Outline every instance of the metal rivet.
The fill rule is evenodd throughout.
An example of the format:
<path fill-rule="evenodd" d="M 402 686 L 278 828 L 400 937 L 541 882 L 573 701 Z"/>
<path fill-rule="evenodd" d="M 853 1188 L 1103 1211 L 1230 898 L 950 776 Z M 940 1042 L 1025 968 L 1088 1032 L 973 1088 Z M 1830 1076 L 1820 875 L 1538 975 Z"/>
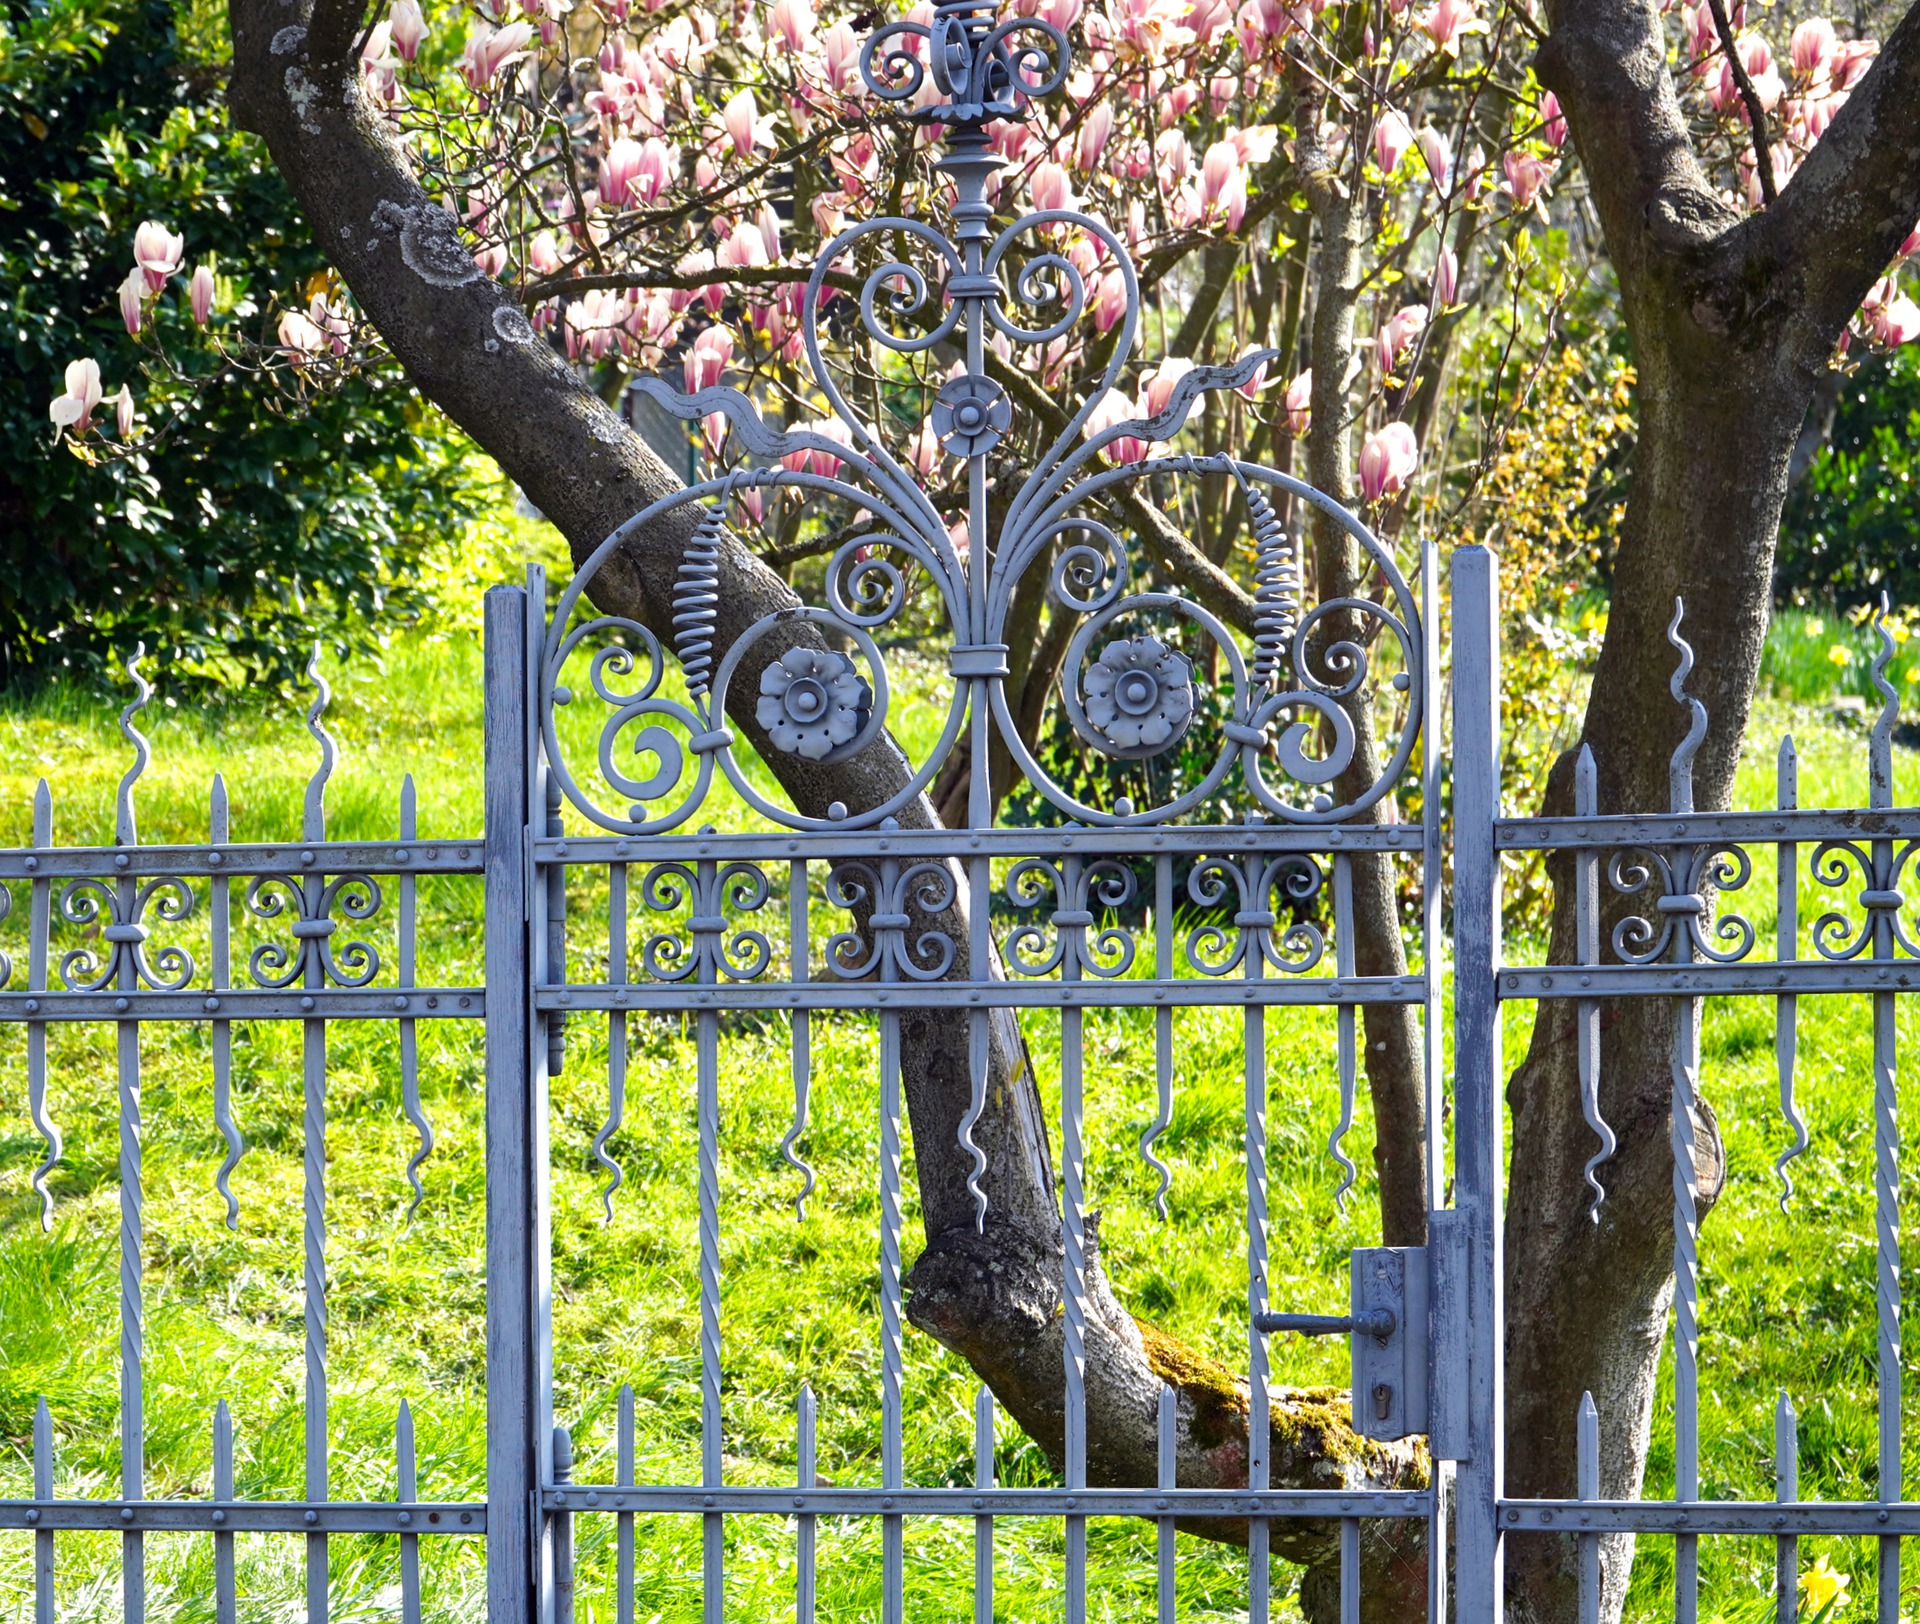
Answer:
<path fill-rule="evenodd" d="M 1540 1520 L 1543 1525 L 1552 1523 L 1553 1518 L 1553 1514 L 1551 1510 L 1543 1510 L 1540 1515 Z"/>
<path fill-rule="evenodd" d="M 26 1012 L 30 1015 L 38 1013 L 40 1008 L 40 1003 L 38 999 L 29 998 L 26 1002 L 25 1006 Z"/>
<path fill-rule="evenodd" d="M 317 1524 L 318 1520 L 318 1516 L 316 1511 L 309 1509 L 304 1514 L 303 1519 L 306 1524 L 311 1525 Z"/>
<path fill-rule="evenodd" d="M 32 856 L 28 856 L 24 862 L 25 868 L 29 871 L 36 871 L 39 866 L 39 858 Z"/>
<path fill-rule="evenodd" d="M 555 844 L 554 851 L 554 856 L 564 858 L 567 854 L 567 848 L 566 843 L 563 839 Z"/>
<path fill-rule="evenodd" d="M 115 1008 L 117 1012 L 124 1012 L 128 1010 L 130 1006 L 130 1002 L 128 998 L 124 997 L 119 997 L 115 999 Z"/>
<path fill-rule="evenodd" d="M 304 1011 L 312 1011 L 315 1007 L 315 999 L 311 996 L 303 996 L 300 1000 L 300 1008 Z"/>
<path fill-rule="evenodd" d="M 469 851 L 467 847 L 458 848 L 457 855 L 458 859 L 465 860 L 469 857 Z"/>
<path fill-rule="evenodd" d="M 395 851 L 395 862 L 403 864 L 410 862 L 410 852 L 405 848 L 401 848 Z"/>
<path fill-rule="evenodd" d="M 316 853 L 311 850 L 305 850 L 301 852 L 300 860 L 303 865 L 312 865 L 316 860 Z"/>
<path fill-rule="evenodd" d="M 40 1511 L 36 1508 L 29 1508 L 26 1513 L 26 1519 L 30 1524 L 39 1522 L 40 1517 Z"/>
<path fill-rule="evenodd" d="M 407 1526 L 411 1524 L 412 1516 L 410 1512 L 402 1510 L 398 1515 L 398 1522 L 403 1526 Z"/>
<path fill-rule="evenodd" d="M 796 1508 L 803 1508 L 806 1502 L 804 1495 L 795 1495 L 793 1501 Z"/>
<path fill-rule="evenodd" d="M 427 1007 L 431 1009 L 438 1007 L 438 1000 L 437 996 L 429 996 L 426 1000 Z"/>
<path fill-rule="evenodd" d="M 460 1520 L 463 1525 L 470 1525 L 473 1520 L 473 1514 L 470 1512 L 462 1512 L 460 1516 Z M 433 1520 L 437 1520 L 438 1514 L 433 1514 Z"/>
<path fill-rule="evenodd" d="M 976 846 L 980 844 L 980 837 L 976 835 L 968 837 L 967 844 L 970 846 Z"/>
<path fill-rule="evenodd" d="M 586 1497 L 586 1503 L 590 1506 L 597 1506 L 599 1503 L 599 1495 L 591 1491 Z"/>
<path fill-rule="evenodd" d="M 973 1003 L 977 1003 L 981 1001 L 981 994 L 977 991 L 969 994 L 969 1001 Z"/>
<path fill-rule="evenodd" d="M 215 867 L 222 866 L 224 859 L 222 853 L 216 850 L 210 852 L 207 859 L 209 866 Z"/>
<path fill-rule="evenodd" d="M 554 1505 L 565 1506 L 567 1498 L 565 1493 L 561 1491 L 556 1491 L 553 1496 Z"/>
<path fill-rule="evenodd" d="M 562 1006 L 570 1005 L 571 1001 L 571 993 L 563 991 L 558 996 L 558 1001 Z"/>
<path fill-rule="evenodd" d="M 703 1505 L 709 1507 L 713 1506 L 714 1502 L 714 1498 L 710 1495 L 703 1497 Z"/>
<path fill-rule="evenodd" d="M 883 1497 L 882 1504 L 883 1509 L 892 1507 L 894 1503 L 892 1496 Z"/>
<path fill-rule="evenodd" d="M 1169 1502 L 1166 1498 L 1161 1498 L 1156 1501 L 1156 1509 L 1165 1510 L 1168 1506 Z"/>
<path fill-rule="evenodd" d="M 134 1511 L 132 1507 L 128 1506 L 122 1506 L 119 1510 L 119 1517 L 124 1522 L 131 1522 L 134 1517 Z"/>
<path fill-rule="evenodd" d="M 464 1009 L 470 1007 L 472 1001 L 470 996 L 462 995 L 458 1001 L 459 1007 Z"/>
<path fill-rule="evenodd" d="M 1883 1508 L 1877 1514 L 1876 1520 L 1881 1523 L 1885 1523 L 1889 1521 L 1889 1512 Z"/>
<path fill-rule="evenodd" d="M 204 1004 L 205 1009 L 209 1011 L 216 1011 L 220 1008 L 221 1002 L 217 996 L 210 996 L 205 999 Z"/>
<path fill-rule="evenodd" d="M 972 1505 L 975 1509 L 979 1509 L 983 1507 L 985 1503 L 983 1497 L 976 1496 L 972 1500 Z"/>
<path fill-rule="evenodd" d="M 614 1504 L 617 1509 L 625 1509 L 627 1502 L 624 1495 L 615 1496 Z"/>
<path fill-rule="evenodd" d="M 1516 1509 L 1509 1509 L 1507 1513 L 1507 1520 L 1511 1523 L 1517 1523 L 1519 1519 L 1519 1511 Z"/>
<path fill-rule="evenodd" d="M 878 850 L 885 851 L 889 849 L 889 841 L 881 838 L 878 842 Z"/>
<path fill-rule="evenodd" d="M 406 1010 L 409 1006 L 409 999 L 403 995 L 396 995 L 393 1000 L 393 1005 L 396 1010 Z"/>
<path fill-rule="evenodd" d="M 1553 984 L 1553 977 L 1550 975 L 1542 975 L 1540 983 L 1542 989 L 1551 988 Z"/>
<path fill-rule="evenodd" d="M 1065 1502 L 1067 1508 L 1071 1510 L 1077 1507 L 1077 1498 L 1073 1496 L 1069 1496 Z"/>
<path fill-rule="evenodd" d="M 117 869 L 125 870 L 129 865 L 129 858 L 125 853 L 115 855 L 114 863 Z"/>
<path fill-rule="evenodd" d="M 629 855 L 630 847 L 627 841 L 623 840 L 616 843 L 615 848 L 615 856 L 624 858 Z"/>
<path fill-rule="evenodd" d="M 1592 983 L 1592 976 L 1584 974 L 1578 979 L 1581 986 L 1590 986 Z"/>

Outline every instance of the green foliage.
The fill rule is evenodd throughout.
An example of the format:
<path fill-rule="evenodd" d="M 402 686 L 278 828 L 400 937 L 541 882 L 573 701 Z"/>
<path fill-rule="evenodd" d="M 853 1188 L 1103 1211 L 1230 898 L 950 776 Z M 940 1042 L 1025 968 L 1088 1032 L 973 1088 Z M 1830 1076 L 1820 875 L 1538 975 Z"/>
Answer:
<path fill-rule="evenodd" d="M 269 296 L 297 302 L 324 262 L 260 144 L 228 127 L 216 65 L 193 60 L 169 0 L 0 0 L 0 466 L 0 683 L 68 667 L 92 668 L 143 640 L 161 663 L 210 681 L 284 680 L 316 637 L 346 644 L 366 637 L 375 614 L 389 621 L 420 609 L 419 574 L 436 546 L 455 541 L 484 495 L 478 460 L 395 376 L 372 374 L 296 399 L 204 341 L 185 307 L 185 270 L 211 262 L 220 279 L 216 332 L 232 354 L 270 335 Z M 128 381 L 144 414 L 133 453 L 86 462 L 55 441 L 46 412 L 70 360 L 97 357 L 110 395 Z M 187 262 L 155 304 L 142 346 L 128 339 L 115 300 L 139 223 L 155 218 L 185 235 Z"/>
<path fill-rule="evenodd" d="M 1887 357 L 1868 360 L 1843 385 L 1829 441 L 1787 501 L 1782 520 L 1776 570 L 1776 602 L 1804 606 L 1837 603 L 1845 608 L 1876 601 L 1884 590 L 1898 607 L 1920 608 L 1920 555 L 1913 543 L 1920 530 L 1920 348 L 1908 344 Z"/>

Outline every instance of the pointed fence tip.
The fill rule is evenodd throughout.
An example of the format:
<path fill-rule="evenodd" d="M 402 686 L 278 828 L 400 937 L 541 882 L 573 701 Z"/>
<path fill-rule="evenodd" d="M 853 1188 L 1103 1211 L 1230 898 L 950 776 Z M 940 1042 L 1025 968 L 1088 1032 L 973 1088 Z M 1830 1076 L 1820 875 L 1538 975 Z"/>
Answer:
<path fill-rule="evenodd" d="M 1597 1407 L 1590 1391 L 1583 1391 L 1579 1407 L 1579 1412 L 1582 1417 L 1591 1417 L 1597 1419 Z"/>

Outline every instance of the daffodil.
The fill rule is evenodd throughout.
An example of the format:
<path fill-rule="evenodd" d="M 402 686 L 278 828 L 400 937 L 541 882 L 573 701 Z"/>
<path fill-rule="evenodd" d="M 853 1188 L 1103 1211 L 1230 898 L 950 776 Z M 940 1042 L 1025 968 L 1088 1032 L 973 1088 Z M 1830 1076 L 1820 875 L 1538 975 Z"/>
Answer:
<path fill-rule="evenodd" d="M 1850 1574 L 1833 1570 L 1827 1557 L 1820 1556 L 1813 1568 L 1800 1575 L 1799 1586 L 1808 1615 L 1808 1624 L 1816 1624 L 1838 1612 L 1849 1600 Z"/>
<path fill-rule="evenodd" d="M 1835 643 L 1829 646 L 1827 653 L 1827 659 L 1836 666 L 1843 667 L 1851 664 L 1853 660 L 1852 650 L 1845 644 Z"/>

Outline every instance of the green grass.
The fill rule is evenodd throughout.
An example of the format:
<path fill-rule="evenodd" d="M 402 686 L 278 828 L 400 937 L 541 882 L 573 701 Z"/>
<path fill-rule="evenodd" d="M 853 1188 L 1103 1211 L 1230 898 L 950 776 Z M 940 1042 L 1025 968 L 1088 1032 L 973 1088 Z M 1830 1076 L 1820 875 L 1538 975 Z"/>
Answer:
<path fill-rule="evenodd" d="M 1786 1139 L 1774 1105 L 1771 1007 L 1710 1008 L 1704 1084 L 1729 1138 L 1732 1180 L 1703 1237 L 1703 1476 L 1710 1494 L 1770 1495 L 1771 1402 L 1784 1385 L 1800 1404 L 1805 1493 L 1859 1495 L 1872 1457 L 1871 1107 L 1865 1010 L 1857 999 L 1802 1002 L 1800 1090 L 1814 1133 L 1790 1216 L 1779 1214 L 1769 1163 Z M 242 1220 L 228 1232 L 211 1181 L 222 1147 L 212 1124 L 210 1036 L 194 1024 L 144 1032 L 149 1493 L 206 1495 L 213 1400 L 233 1406 L 243 1495 L 300 1493 L 300 1035 L 283 1022 L 236 1027 L 234 1106 L 252 1148 L 234 1179 Z M 417 1417 L 424 1494 L 464 1499 L 484 1492 L 482 1066 L 477 1029 L 421 1023 L 421 1087 L 441 1143 L 424 1170 L 428 1199 L 410 1225 L 403 1169 L 414 1139 L 400 1107 L 395 1030 L 368 1022 L 333 1027 L 329 1062 L 333 1494 L 390 1495 L 394 1412 L 404 1396 Z M 820 1472 L 837 1484 L 879 1480 L 875 1028 L 852 1017 L 815 1019 L 812 1127 L 801 1145 L 821 1179 L 805 1220 L 793 1217 L 797 1177 L 777 1155 L 792 1109 L 784 1028 L 742 1023 L 724 1044 L 722 1178 L 728 1481 L 778 1484 L 793 1472 L 793 1397 L 806 1380 L 821 1403 Z M 605 1114 L 605 1025 L 579 1017 L 552 1104 L 556 1409 L 575 1429 L 582 1479 L 611 1476 L 614 1392 L 629 1381 L 638 1395 L 640 1480 L 689 1480 L 698 1468 L 698 1335 L 692 1046 L 676 1023 L 635 1017 L 626 1124 L 609 1143 L 627 1178 L 605 1225 L 589 1145 Z M 24 1107 L 24 1034 L 0 1035 L 0 1495 L 25 1493 L 33 1403 L 44 1393 L 56 1414 L 61 1494 L 112 1494 L 117 1472 L 117 1150 L 111 1029 L 62 1025 L 49 1036 L 53 1110 L 67 1137 L 53 1235 L 41 1235 L 28 1177 L 40 1150 Z M 1152 1027 L 1143 1015 L 1087 1015 L 1089 1181 L 1111 1272 L 1130 1307 L 1236 1364 L 1244 1296 L 1240 1014 L 1192 1010 L 1179 1015 L 1180 1081 L 1173 1129 L 1160 1143 L 1175 1171 L 1173 1221 L 1160 1226 L 1134 1142 L 1152 1111 Z M 383 672 L 343 679 L 330 720 L 344 747 L 328 805 L 335 838 L 388 837 L 403 771 L 417 774 L 423 840 L 478 833 L 480 659 L 465 635 L 395 644 Z M 1342 1301 L 1347 1250 L 1376 1239 L 1365 1100 L 1349 1144 L 1363 1179 L 1344 1215 L 1324 1146 L 1338 1113 L 1330 1013 L 1271 1015 L 1273 1299 L 1305 1308 Z M 156 755 L 137 797 L 144 840 L 203 838 L 210 775 L 226 775 L 238 839 L 293 839 L 313 750 L 297 715 L 246 704 L 221 713 L 148 712 Z M 57 690 L 0 711 L 0 844 L 27 841 L 34 780 L 52 778 L 62 842 L 106 841 L 126 756 L 111 705 Z M 972 1378 L 926 1338 L 907 1333 L 909 1480 L 953 1484 L 969 1478 Z M 1802 736 L 1802 803 L 1849 804 L 1864 795 L 1864 733 L 1809 710 L 1759 719 L 1740 798 L 1768 804 L 1776 723 Z M 729 1530 L 729 1617 L 791 1616 L 791 1530 L 777 1519 L 741 1519 Z M 1057 1528 L 1009 1521 L 998 1530 L 1000 1618 L 1060 1617 L 1062 1548 Z M 967 1608 L 972 1528 L 956 1521 L 908 1530 L 909 1616 L 934 1624 Z M 478 883 L 422 882 L 422 978 L 481 980 Z M 639 1529 L 640 1620 L 698 1616 L 697 1530 L 665 1518 Z M 877 1617 L 878 1529 L 853 1521 L 821 1530 L 822 1617 Z M 1151 1532 L 1117 1522 L 1094 1528 L 1095 1618 L 1142 1617 L 1151 1585 Z M 331 1550 L 338 1617 L 395 1617 L 397 1564 L 392 1541 L 340 1537 Z M 153 1617 L 210 1617 L 210 1541 L 154 1536 L 148 1554 Z M 60 1617 L 80 1621 L 118 1614 L 117 1539 L 62 1536 Z M 250 1620 L 296 1616 L 300 1541 L 261 1535 L 240 1540 L 243 1611 Z M 1182 1538 L 1182 1618 L 1243 1618 L 1244 1559 Z M 1706 1612 L 1749 1619 L 1772 1552 L 1760 1542 L 1704 1542 Z M 477 1540 L 428 1542 L 427 1608 L 436 1621 L 475 1616 L 483 1579 Z M 610 1523 L 581 1526 L 583 1617 L 612 1617 Z M 1344 1380 L 1343 1349 L 1293 1340 L 1274 1349 L 1283 1381 Z M 0 1618 L 31 1616 L 30 1542 L 0 1541 Z M 1663 1611 L 1670 1542 L 1643 1542 L 1632 1612 Z M 997 1459 L 1004 1482 L 1047 1481 L 1040 1453 L 1003 1423 Z M 1028 1028 L 1050 1106 L 1057 1077 L 1058 1023 L 1039 1017 Z M 1870 1555 L 1849 1542 L 1807 1542 L 1805 1564 L 1825 1553 L 1867 1591 Z M 1672 1481 L 1663 1395 L 1647 1492 Z M 1771 926 L 1770 863 L 1749 887 L 1756 926 Z M 595 898 L 582 894 L 574 948 L 590 966 Z M 925 741 L 939 720 L 907 697 L 903 728 Z M 24 894 L 0 938 L 23 964 Z M 1899 798 L 1920 800 L 1920 763 L 1902 754 Z M 909 1143 L 907 1261 L 919 1244 Z M 1520 1053 L 1528 1011 L 1512 1010 L 1509 1054 Z"/>

